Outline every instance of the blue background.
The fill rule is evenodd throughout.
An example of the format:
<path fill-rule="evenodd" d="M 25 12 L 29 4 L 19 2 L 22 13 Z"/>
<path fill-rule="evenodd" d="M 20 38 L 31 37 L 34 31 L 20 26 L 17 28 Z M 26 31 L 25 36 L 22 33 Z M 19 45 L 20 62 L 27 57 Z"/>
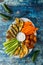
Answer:
<path fill-rule="evenodd" d="M 13 17 L 13 19 L 9 21 L 4 22 L 0 16 L 0 65 L 25 65 L 23 64 L 28 65 L 43 65 L 43 0 L 4 0 L 4 2 L 2 3 L 0 3 L 0 13 L 4 13 L 8 15 L 9 15 L 11 14 L 6 13 L 2 6 L 3 3 L 5 3 L 9 5 L 9 8 L 11 8 L 13 12 L 11 15 Z M 35 46 L 35 47 L 31 53 L 26 57 L 22 59 L 17 59 L 13 57 L 9 57 L 8 55 L 4 53 L 3 48 L 3 43 L 6 39 L 6 32 L 9 26 L 13 21 L 15 18 L 16 17 L 25 17 L 31 19 L 29 20 L 33 20 L 32 21 L 35 25 L 35 26 L 39 28 L 38 33 L 37 31 L 37 36 L 38 40 L 36 45 Z M 31 57 L 33 51 L 37 50 L 38 48 L 40 51 L 40 52 L 35 62 L 32 62 Z"/>

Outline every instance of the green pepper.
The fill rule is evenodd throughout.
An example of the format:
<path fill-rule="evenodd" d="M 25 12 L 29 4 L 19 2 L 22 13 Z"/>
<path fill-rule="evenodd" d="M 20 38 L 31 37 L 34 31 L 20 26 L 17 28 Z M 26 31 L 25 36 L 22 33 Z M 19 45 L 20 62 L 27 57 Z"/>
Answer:
<path fill-rule="evenodd" d="M 12 13 L 11 9 L 5 4 L 3 4 L 3 6 L 6 12 L 11 13 Z"/>
<path fill-rule="evenodd" d="M 38 55 L 40 50 L 37 50 L 33 53 L 32 58 L 33 63 L 36 59 Z"/>
<path fill-rule="evenodd" d="M 2 19 L 11 20 L 12 18 L 12 17 L 1 13 L 0 12 L 0 16 L 4 18 Z"/>

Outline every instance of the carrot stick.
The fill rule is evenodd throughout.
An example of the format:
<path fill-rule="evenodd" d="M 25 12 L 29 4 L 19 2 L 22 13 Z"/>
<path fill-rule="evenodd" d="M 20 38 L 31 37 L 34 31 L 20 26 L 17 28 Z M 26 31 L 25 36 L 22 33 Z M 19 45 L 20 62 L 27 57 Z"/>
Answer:
<path fill-rule="evenodd" d="M 27 35 L 33 34 L 34 32 L 38 30 L 38 28 L 35 28 L 32 23 L 33 22 L 25 22 L 23 27 L 21 31 Z"/>

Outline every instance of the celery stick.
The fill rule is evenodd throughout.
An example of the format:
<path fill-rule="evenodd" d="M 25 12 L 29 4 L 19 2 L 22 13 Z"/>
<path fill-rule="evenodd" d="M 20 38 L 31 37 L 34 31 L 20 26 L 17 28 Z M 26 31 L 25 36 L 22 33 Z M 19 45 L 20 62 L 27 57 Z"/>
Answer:
<path fill-rule="evenodd" d="M 17 45 L 9 51 L 5 51 L 8 55 L 12 54 L 16 49 L 17 47 L 18 49 L 18 45 Z"/>
<path fill-rule="evenodd" d="M 20 45 L 17 45 L 14 50 L 9 53 L 11 57 L 13 55 L 16 50 L 19 46 Z"/>
<path fill-rule="evenodd" d="M 5 46 L 6 46 L 14 42 L 14 41 L 18 41 L 15 39 L 10 40 L 12 41 L 7 41 L 2 44 Z"/>
<path fill-rule="evenodd" d="M 13 42 L 11 44 L 9 43 L 6 47 L 5 45 L 5 49 L 9 48 L 17 42 L 19 41 L 15 41 Z"/>
<path fill-rule="evenodd" d="M 10 48 L 12 49 L 9 48 L 5 50 L 7 53 L 8 53 L 14 50 L 17 44 L 18 46 L 18 43 L 17 43 L 15 44 Z"/>

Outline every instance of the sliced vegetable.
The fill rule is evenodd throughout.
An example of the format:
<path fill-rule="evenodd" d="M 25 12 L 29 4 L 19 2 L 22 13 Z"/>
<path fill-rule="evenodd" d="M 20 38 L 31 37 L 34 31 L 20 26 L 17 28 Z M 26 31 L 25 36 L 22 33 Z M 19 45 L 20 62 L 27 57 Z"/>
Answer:
<path fill-rule="evenodd" d="M 20 32 L 23 26 L 24 22 L 22 19 L 18 18 L 14 19 L 16 20 L 16 24 L 19 28 L 19 30 Z"/>
<path fill-rule="evenodd" d="M 3 44 L 5 48 L 5 52 L 8 54 L 13 55 L 13 54 L 19 46 L 19 43 L 17 39 L 15 39 L 17 38 L 13 39 L 4 43 Z"/>
<path fill-rule="evenodd" d="M 10 47 L 7 47 L 5 51 L 8 53 L 14 50 L 15 48 L 18 44 L 19 43 L 13 43 L 15 44 Z"/>
<path fill-rule="evenodd" d="M 28 53 L 28 47 L 27 49 L 26 45 L 22 44 L 22 47 L 24 55 L 27 55 Z"/>
<path fill-rule="evenodd" d="M 5 40 L 11 40 L 13 37 L 7 33 L 6 36 L 7 39 Z"/>
<path fill-rule="evenodd" d="M 14 55 L 18 55 L 20 52 L 20 47 L 18 47 L 16 51 L 15 50 Z"/>
<path fill-rule="evenodd" d="M 18 31 L 18 26 L 16 24 L 12 24 L 10 28 L 7 32 L 7 34 L 6 38 L 10 40 L 10 39 L 15 38 L 19 30 Z"/>
<path fill-rule="evenodd" d="M 7 31 L 6 38 L 9 39 L 15 38 L 16 35 L 15 34 L 12 29 L 10 29 Z M 10 38 L 9 36 L 10 34 Z"/>
<path fill-rule="evenodd" d="M 41 50 L 37 50 L 33 53 L 32 58 L 33 63 L 36 59 L 40 51 Z"/>
<path fill-rule="evenodd" d="M 13 26 L 12 24 L 11 28 L 13 32 L 15 35 L 16 37 L 17 32 Z"/>
<path fill-rule="evenodd" d="M 38 29 L 39 28 L 35 28 L 32 24 L 31 22 L 25 22 L 21 32 L 22 32 L 27 35 L 30 35 L 35 33 Z M 30 24 L 31 24 L 31 25 L 30 26 Z"/>
<path fill-rule="evenodd" d="M 0 13 L 0 16 L 7 20 L 11 20 L 12 18 L 13 17 Z"/>
<path fill-rule="evenodd" d="M 21 18 L 20 20 L 19 26 L 19 30 L 20 32 L 24 24 L 24 22 Z"/>
<path fill-rule="evenodd" d="M 19 57 L 22 58 L 24 57 L 24 54 L 22 48 L 20 51 Z"/>
<path fill-rule="evenodd" d="M 16 31 L 17 32 L 18 32 L 18 28 L 16 24 L 13 24 L 13 26 Z"/>
<path fill-rule="evenodd" d="M 6 46 L 18 40 L 15 38 L 9 41 L 4 42 L 3 45 Z"/>
<path fill-rule="evenodd" d="M 21 59 L 22 58 L 26 55 L 28 54 L 28 48 L 26 47 L 27 46 L 22 43 L 20 53 L 19 55 Z"/>
<path fill-rule="evenodd" d="M 12 13 L 11 9 L 8 7 L 9 6 L 4 3 L 3 6 L 6 12 L 11 13 Z"/>
<path fill-rule="evenodd" d="M 5 46 L 4 45 L 5 49 L 9 48 L 8 49 L 14 45 L 16 45 L 17 42 L 19 42 L 15 40 L 14 42 L 10 43 Z"/>
<path fill-rule="evenodd" d="M 19 46 L 20 45 L 18 45 L 14 48 L 15 49 L 8 53 L 8 55 L 9 53 L 11 57 L 12 56 Z"/>
<path fill-rule="evenodd" d="M 10 39 L 15 38 L 18 32 L 18 26 L 17 28 L 16 24 L 13 25 L 12 24 L 10 28 L 7 32 L 6 38 L 10 40 Z"/>
<path fill-rule="evenodd" d="M 20 20 L 21 19 L 17 18 L 15 20 L 17 25 L 18 23 L 19 25 Z"/>

